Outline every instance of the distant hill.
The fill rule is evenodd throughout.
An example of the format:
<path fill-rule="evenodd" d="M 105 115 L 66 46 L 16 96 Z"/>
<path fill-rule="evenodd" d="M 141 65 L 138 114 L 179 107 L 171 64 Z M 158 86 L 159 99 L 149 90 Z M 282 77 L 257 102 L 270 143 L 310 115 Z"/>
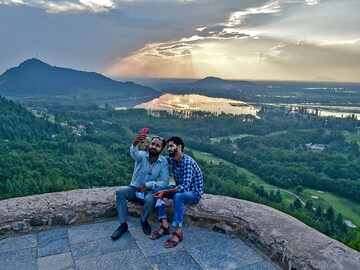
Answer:
<path fill-rule="evenodd" d="M 320 76 L 315 78 L 310 79 L 311 82 L 337 82 L 337 80 L 333 78 L 324 76 Z"/>
<path fill-rule="evenodd" d="M 19 105 L 0 96 L 0 140 L 20 140 L 31 141 L 45 139 L 50 138 L 54 134 L 58 133 L 61 128 L 57 125 L 53 124 L 41 118 L 37 118 L 23 107 Z"/>
<path fill-rule="evenodd" d="M 243 87 L 251 87 L 255 85 L 254 83 L 248 81 L 240 80 L 239 81 L 235 80 L 224 80 L 220 78 L 214 77 L 207 77 L 205 78 L 192 83 L 191 84 L 196 87 L 217 88 L 219 87 L 225 89 L 240 89 Z"/>
<path fill-rule="evenodd" d="M 247 93 L 257 87 L 257 84 L 248 81 L 240 80 L 239 81 L 233 80 L 224 80 L 220 78 L 214 77 L 206 77 L 206 78 L 192 82 L 165 83 L 154 85 L 155 88 L 163 92 L 177 94 L 198 94 L 213 97 L 220 97 L 236 99 L 245 99 L 248 94 Z"/>
<path fill-rule="evenodd" d="M 44 96 L 49 95 L 53 96 L 70 95 L 90 100 L 107 99 L 134 99 L 148 97 L 153 98 L 159 96 L 159 92 L 149 87 L 136 84 L 132 82 L 120 82 L 116 81 L 94 72 L 85 72 L 67 68 L 63 68 L 52 66 L 37 59 L 33 58 L 25 61 L 17 67 L 9 69 L 0 76 L 0 93 L 2 96 L 21 97 L 27 97 L 37 95 Z"/>

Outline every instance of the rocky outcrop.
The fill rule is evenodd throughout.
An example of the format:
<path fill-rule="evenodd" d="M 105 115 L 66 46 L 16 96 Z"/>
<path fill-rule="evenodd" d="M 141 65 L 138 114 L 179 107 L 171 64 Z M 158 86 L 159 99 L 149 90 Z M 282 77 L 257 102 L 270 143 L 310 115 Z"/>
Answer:
<path fill-rule="evenodd" d="M 294 218 L 267 206 L 233 198 L 205 194 L 199 205 L 187 207 L 185 211 L 185 219 L 187 223 L 219 231 L 239 237 L 265 254 L 284 269 L 359 269 L 360 253 L 316 231 Z M 26 233 L 35 230 L 42 230 L 55 226 L 62 226 L 74 224 L 85 223 L 116 217 L 115 192 L 117 188 L 105 188 L 101 189 L 76 190 L 67 192 L 53 193 L 12 199 L 0 201 L 0 238 Z M 140 204 L 129 203 L 129 214 L 138 216 L 142 208 Z M 173 208 L 171 200 L 167 202 L 169 211 Z"/>

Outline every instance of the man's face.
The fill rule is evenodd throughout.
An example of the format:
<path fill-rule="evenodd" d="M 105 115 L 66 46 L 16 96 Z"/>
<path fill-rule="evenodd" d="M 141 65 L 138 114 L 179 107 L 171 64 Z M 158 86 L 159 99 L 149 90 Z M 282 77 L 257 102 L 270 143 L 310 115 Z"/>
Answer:
<path fill-rule="evenodd" d="M 152 156 L 159 156 L 162 151 L 162 141 L 160 139 L 156 138 L 154 138 L 151 142 L 149 148 L 149 154 Z"/>
<path fill-rule="evenodd" d="M 171 157 L 175 156 L 178 151 L 176 144 L 174 142 L 170 141 L 169 143 L 168 141 L 167 147 L 169 154 L 170 158 Z"/>

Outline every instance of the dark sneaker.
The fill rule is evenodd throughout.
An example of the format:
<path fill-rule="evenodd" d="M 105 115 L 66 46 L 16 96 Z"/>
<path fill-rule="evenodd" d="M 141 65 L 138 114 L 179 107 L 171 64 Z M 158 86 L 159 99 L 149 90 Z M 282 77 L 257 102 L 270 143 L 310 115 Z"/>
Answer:
<path fill-rule="evenodd" d="M 116 240 L 121 237 L 123 233 L 124 233 L 128 230 L 128 226 L 126 222 L 124 223 L 122 223 L 112 235 L 112 237 L 111 235 L 112 240 Z"/>
<path fill-rule="evenodd" d="M 150 235 L 151 233 L 151 227 L 147 220 L 144 222 L 141 221 L 141 220 L 140 218 L 142 228 L 143 232 L 147 235 Z"/>

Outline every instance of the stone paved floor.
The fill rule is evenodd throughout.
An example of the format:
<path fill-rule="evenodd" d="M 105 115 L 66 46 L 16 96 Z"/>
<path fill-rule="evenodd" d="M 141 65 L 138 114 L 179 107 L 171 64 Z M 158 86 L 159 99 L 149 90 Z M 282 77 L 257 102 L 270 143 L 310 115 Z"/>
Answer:
<path fill-rule="evenodd" d="M 110 237 L 113 232 L 118 226 L 118 221 L 112 221 L 60 228 L 5 239 L 0 241 L 0 270 L 36 269 L 43 270 L 47 269 L 56 270 L 65 269 L 88 270 L 102 269 L 106 270 L 133 269 L 178 269 L 190 270 L 201 269 L 271 270 L 279 269 L 238 238 L 233 239 L 226 235 L 208 230 L 195 227 L 184 227 L 184 242 L 172 249 L 163 248 L 166 237 L 156 240 L 152 240 L 142 232 L 138 219 L 130 218 L 128 222 L 129 226 L 129 231 L 116 241 L 112 241 Z M 153 229 L 157 229 L 159 225 L 155 223 L 151 223 Z"/>

